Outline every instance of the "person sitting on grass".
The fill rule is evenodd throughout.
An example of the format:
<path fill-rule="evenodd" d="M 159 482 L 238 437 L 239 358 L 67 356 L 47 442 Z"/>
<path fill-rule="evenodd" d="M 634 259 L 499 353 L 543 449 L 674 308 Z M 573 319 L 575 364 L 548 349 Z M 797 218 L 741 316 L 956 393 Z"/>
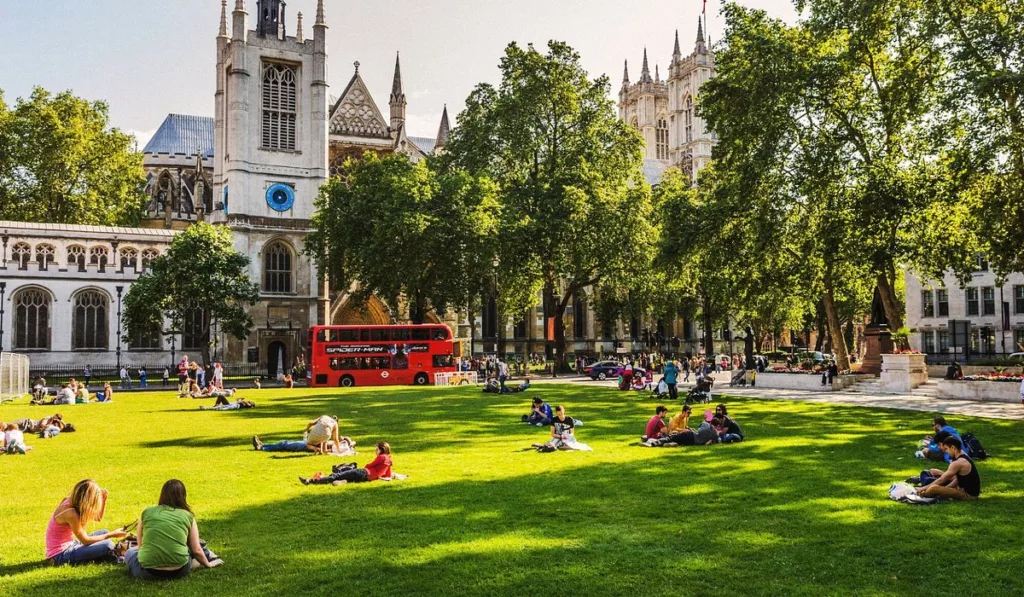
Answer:
<path fill-rule="evenodd" d="M 641 446 L 650 447 L 668 447 L 702 445 L 709 445 L 716 442 L 718 438 L 718 432 L 716 428 L 721 425 L 721 419 L 713 418 L 709 421 L 703 421 L 697 430 L 686 429 L 658 439 L 649 439 L 645 442 L 641 443 Z"/>
<path fill-rule="evenodd" d="M 566 416 L 564 407 L 560 405 L 556 407 L 555 416 L 552 420 L 551 425 L 551 440 L 544 444 L 533 444 L 533 447 L 542 452 L 552 452 L 559 449 L 589 451 L 593 450 L 585 444 L 578 442 L 574 432 L 575 427 L 579 426 L 579 423 L 571 417 Z"/>
<path fill-rule="evenodd" d="M 327 476 L 316 478 L 298 478 L 304 485 L 317 484 L 330 484 L 338 486 L 350 483 L 360 483 L 374 481 L 384 477 L 390 477 L 392 464 L 391 451 L 390 445 L 386 442 L 378 442 L 376 446 L 376 458 L 363 468 L 354 468 L 342 466 L 335 467 L 337 471 Z"/>
<path fill-rule="evenodd" d="M 678 433 L 688 430 L 688 421 L 692 410 L 690 405 L 684 405 L 682 408 L 680 413 L 670 419 L 668 426 L 668 435 L 672 435 Z"/>
<path fill-rule="evenodd" d="M 667 417 L 668 410 L 666 406 L 662 405 L 657 405 L 655 414 L 648 422 L 645 429 L 645 433 L 641 438 L 641 443 L 650 439 L 660 439 L 666 430 L 666 424 L 663 418 Z"/>
<path fill-rule="evenodd" d="M 518 386 L 510 389 L 514 393 L 519 393 L 528 391 L 531 387 L 530 378 L 526 377 L 522 383 Z"/>
<path fill-rule="evenodd" d="M 926 443 L 927 445 L 915 453 L 915 457 L 936 461 L 943 461 L 950 462 L 950 458 L 947 452 L 944 451 L 941 446 L 945 438 L 950 437 L 954 437 L 962 441 L 960 435 L 956 429 L 948 424 L 943 416 L 936 416 L 933 420 L 933 428 L 936 434 L 925 437 L 922 443 Z"/>
<path fill-rule="evenodd" d="M 264 445 L 258 436 L 253 436 L 253 446 L 257 451 L 278 452 L 300 452 L 309 451 L 319 454 L 327 453 L 328 441 L 340 447 L 340 440 L 338 426 L 338 416 L 323 415 L 307 424 L 305 431 L 306 437 L 304 441 L 284 441 Z"/>
<path fill-rule="evenodd" d="M 84 384 L 80 384 L 77 391 L 75 400 L 76 404 L 86 404 L 90 402 L 90 395 L 88 390 Z"/>
<path fill-rule="evenodd" d="M 727 408 L 725 404 L 719 404 L 716 408 L 714 416 L 722 422 L 718 427 L 719 436 L 717 440 L 721 443 L 734 443 L 743 441 L 744 437 L 741 427 L 727 415 Z"/>
<path fill-rule="evenodd" d="M 974 462 L 963 450 L 963 443 L 958 437 L 948 436 L 941 442 L 940 449 L 949 456 L 950 460 L 949 466 L 945 472 L 938 469 L 933 469 L 929 472 L 938 478 L 930 484 L 917 491 L 921 497 L 936 498 L 946 498 L 958 500 L 970 500 L 977 499 L 981 492 L 981 479 Z"/>
<path fill-rule="evenodd" d="M 99 401 L 104 403 L 112 402 L 113 395 L 113 391 L 112 386 L 109 381 L 103 383 L 104 384 L 102 393 L 102 397 Z"/>
<path fill-rule="evenodd" d="M 482 391 L 484 393 L 501 393 L 500 384 L 497 379 L 492 376 L 488 376 L 484 384 Z"/>
<path fill-rule="evenodd" d="M 523 422 L 538 426 L 550 426 L 554 415 L 550 406 L 541 397 L 535 397 L 533 400 L 532 412 L 528 415 L 524 415 L 522 419 Z"/>
<path fill-rule="evenodd" d="M 33 449 L 26 445 L 23 432 L 19 429 L 18 425 L 14 423 L 8 423 L 4 429 L 3 440 L 3 444 L 2 448 L 8 455 L 15 454 L 25 455 L 27 451 Z"/>
<path fill-rule="evenodd" d="M 648 388 L 648 384 L 646 383 L 644 375 L 638 372 L 634 374 L 632 380 L 631 389 L 635 391 L 643 391 Z"/>
<path fill-rule="evenodd" d="M 227 400 L 219 397 L 216 405 L 211 407 L 200 405 L 200 410 L 228 411 L 233 410 L 255 408 L 255 403 L 244 399 L 240 399 L 232 403 L 227 402 Z"/>
<path fill-rule="evenodd" d="M 261 389 L 261 381 L 259 377 L 255 377 L 253 380 L 253 384 L 254 388 L 258 390 Z"/>
<path fill-rule="evenodd" d="M 139 520 L 137 530 L 138 546 L 127 551 L 125 561 L 128 571 L 133 577 L 143 580 L 170 580 L 188 577 L 193 565 L 211 568 L 221 566 L 224 561 L 202 546 L 195 517 L 186 499 L 186 489 L 181 481 L 172 478 L 163 485 L 157 505 L 144 510 Z"/>
<path fill-rule="evenodd" d="M 88 534 L 85 529 L 89 523 L 102 521 L 108 494 L 95 481 L 88 479 L 76 483 L 70 495 L 64 498 L 52 515 L 47 527 L 45 536 L 46 558 L 54 565 L 76 565 L 94 562 L 116 562 L 114 539 L 124 538 L 126 534 L 122 528 L 109 533 L 104 529 Z"/>

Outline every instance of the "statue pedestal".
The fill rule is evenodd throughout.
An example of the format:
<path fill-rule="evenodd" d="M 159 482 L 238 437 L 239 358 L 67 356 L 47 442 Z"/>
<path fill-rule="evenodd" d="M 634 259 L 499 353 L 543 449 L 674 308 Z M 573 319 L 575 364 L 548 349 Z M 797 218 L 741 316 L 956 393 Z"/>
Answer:
<path fill-rule="evenodd" d="M 907 393 L 928 381 L 928 372 L 925 354 L 885 354 L 882 356 L 883 362 L 883 369 L 880 379 L 881 392 L 898 394 Z"/>
<path fill-rule="evenodd" d="M 890 332 L 888 326 L 884 325 L 870 325 L 865 329 L 864 337 L 866 353 L 858 373 L 878 375 L 882 372 L 882 354 L 891 353 L 893 349 L 893 345 Z"/>

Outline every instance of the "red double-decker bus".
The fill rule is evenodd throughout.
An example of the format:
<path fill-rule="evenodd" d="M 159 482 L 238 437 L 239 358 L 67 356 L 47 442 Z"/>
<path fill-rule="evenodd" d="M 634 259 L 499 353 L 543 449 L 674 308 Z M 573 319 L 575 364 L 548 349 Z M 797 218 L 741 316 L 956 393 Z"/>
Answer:
<path fill-rule="evenodd" d="M 461 342 L 454 340 L 448 325 L 420 325 L 348 326 L 312 326 L 309 332 L 309 361 L 311 369 L 310 386 L 315 387 L 344 387 L 382 385 L 427 385 L 433 383 L 434 374 L 440 372 L 455 372 L 461 352 Z"/>

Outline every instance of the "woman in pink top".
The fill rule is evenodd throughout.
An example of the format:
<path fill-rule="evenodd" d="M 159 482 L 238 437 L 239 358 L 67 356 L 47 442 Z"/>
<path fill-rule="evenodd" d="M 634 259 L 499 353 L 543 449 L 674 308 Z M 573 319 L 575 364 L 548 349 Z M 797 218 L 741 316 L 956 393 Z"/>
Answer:
<path fill-rule="evenodd" d="M 83 480 L 76 484 L 70 495 L 63 500 L 52 515 L 46 530 L 46 558 L 56 565 L 75 565 L 92 562 L 115 562 L 116 558 L 114 554 L 115 546 L 112 540 L 125 537 L 126 533 L 120 529 L 110 533 L 104 529 L 87 534 L 86 527 L 89 523 L 101 521 L 105 508 L 107 492 L 92 480 Z"/>

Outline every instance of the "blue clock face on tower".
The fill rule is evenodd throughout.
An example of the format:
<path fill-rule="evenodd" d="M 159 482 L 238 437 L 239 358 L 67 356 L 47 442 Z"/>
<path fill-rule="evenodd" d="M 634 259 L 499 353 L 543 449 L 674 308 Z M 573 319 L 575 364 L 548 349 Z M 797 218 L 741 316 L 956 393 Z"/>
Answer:
<path fill-rule="evenodd" d="M 293 207 L 295 200 L 295 192 L 290 186 L 278 183 L 269 187 L 266 193 L 266 199 L 269 206 L 276 211 L 281 212 L 287 211 Z"/>

